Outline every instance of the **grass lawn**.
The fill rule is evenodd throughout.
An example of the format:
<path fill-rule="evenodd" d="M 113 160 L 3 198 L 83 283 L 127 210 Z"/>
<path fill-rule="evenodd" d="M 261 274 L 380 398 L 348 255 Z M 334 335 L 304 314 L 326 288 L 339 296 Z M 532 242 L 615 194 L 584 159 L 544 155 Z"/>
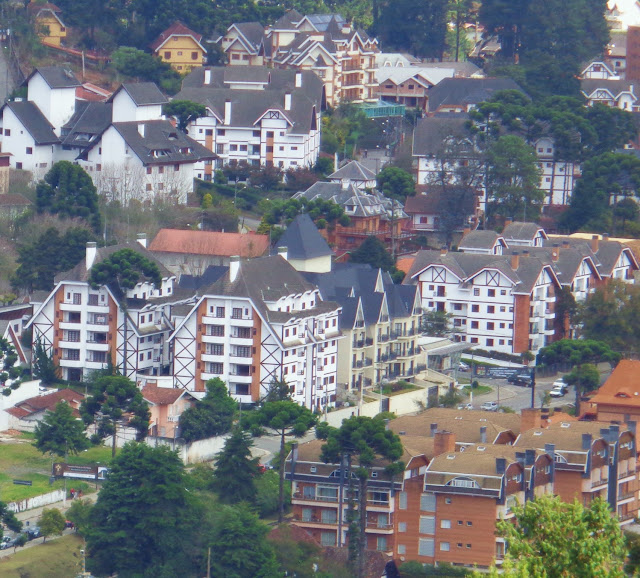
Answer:
<path fill-rule="evenodd" d="M 407 382 L 405 382 L 402 387 L 402 388 L 394 392 L 391 385 L 385 385 L 383 388 L 383 394 L 387 396 L 394 396 L 409 392 L 420 388 L 417 386 Z"/>
<path fill-rule="evenodd" d="M 64 487 L 64 480 L 58 480 L 49 486 L 49 478 L 51 470 L 51 456 L 42 454 L 28 442 L 22 443 L 6 443 L 0 444 L 0 495 L 3 501 L 13 501 L 25 499 Z M 111 449 L 103 446 L 96 446 L 76 456 L 69 456 L 69 463 L 80 465 L 89 465 L 98 462 L 104 464 L 111 461 Z M 67 482 L 68 487 L 76 487 L 86 493 L 94 486 L 75 480 L 71 480 Z M 13 479 L 29 480 L 33 482 L 32 486 L 13 485 Z M 22 439 L 30 439 L 27 435 Z M 56 457 L 54 461 L 61 461 Z"/>
<path fill-rule="evenodd" d="M 0 559 L 0 575 L 4 578 L 67 578 L 79 574 L 81 570 L 81 561 L 80 550 L 84 548 L 83 538 L 76 534 L 72 534 L 26 549 L 20 549 L 13 555 Z"/>
<path fill-rule="evenodd" d="M 494 367 L 501 367 L 500 365 L 488 362 L 482 361 L 478 361 L 474 359 L 468 358 L 461 358 L 461 361 L 465 363 L 470 366 L 473 365 L 477 366 Z"/>
<path fill-rule="evenodd" d="M 472 390 L 474 396 L 483 395 L 489 393 L 494 390 L 490 386 L 484 385 L 479 385 L 475 389 L 470 386 L 464 386 L 463 391 L 468 398 Z"/>

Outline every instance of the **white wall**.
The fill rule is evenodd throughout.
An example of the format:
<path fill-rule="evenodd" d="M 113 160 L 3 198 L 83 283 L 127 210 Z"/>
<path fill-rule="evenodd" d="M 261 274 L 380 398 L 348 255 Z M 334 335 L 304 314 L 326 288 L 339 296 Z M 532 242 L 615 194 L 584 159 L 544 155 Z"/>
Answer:
<path fill-rule="evenodd" d="M 6 412 L 6 410 L 27 399 L 38 396 L 39 392 L 40 380 L 31 381 L 23 382 L 18 389 L 12 390 L 9 396 L 0 395 L 0 432 L 9 429 L 10 423 L 14 418 Z"/>

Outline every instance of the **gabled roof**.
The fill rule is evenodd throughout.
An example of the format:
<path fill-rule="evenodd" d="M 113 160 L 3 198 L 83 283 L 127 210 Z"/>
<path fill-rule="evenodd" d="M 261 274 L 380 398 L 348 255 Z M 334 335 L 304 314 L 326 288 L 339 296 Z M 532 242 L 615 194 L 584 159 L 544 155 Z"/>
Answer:
<path fill-rule="evenodd" d="M 25 82 L 28 83 L 31 78 L 37 73 L 41 75 L 50 88 L 55 89 L 68 88 L 80 86 L 81 84 L 72 71 L 67 68 L 59 66 L 44 66 L 35 68 L 27 78 Z"/>
<path fill-rule="evenodd" d="M 179 284 L 180 289 L 191 290 L 199 290 L 200 288 L 209 286 L 217 281 L 228 272 L 229 268 L 228 266 L 211 265 L 206 268 L 202 275 L 198 276 L 187 274 L 180 275 Z"/>
<path fill-rule="evenodd" d="M 246 22 L 242 23 L 235 23 L 230 26 L 230 28 L 235 28 L 248 43 L 247 47 L 257 51 L 262 43 L 264 38 L 265 28 L 258 22 Z"/>
<path fill-rule="evenodd" d="M 0 207 L 13 207 L 24 206 L 24 207 L 32 205 L 32 202 L 21 194 L 17 193 L 13 194 L 9 193 L 0 194 Z"/>
<path fill-rule="evenodd" d="M 63 145 L 83 148 L 87 146 L 107 128 L 111 124 L 112 114 L 112 103 L 88 101 L 76 101 L 76 106 L 74 114 L 71 118 L 62 128 L 62 135 L 61 137 Z"/>
<path fill-rule="evenodd" d="M 440 205 L 442 195 L 438 187 L 430 187 L 426 193 L 418 193 L 414 196 L 410 196 L 405 199 L 404 212 L 408 214 L 438 215 L 441 211 Z M 479 201 L 475 195 L 465 195 L 464 198 L 465 207 L 462 207 L 467 215 L 461 219 L 461 223 L 466 220 L 466 216 L 474 215 Z"/>
<path fill-rule="evenodd" d="M 466 106 L 480 103 L 491 98 L 495 92 L 503 90 L 516 90 L 524 94 L 523 90 L 516 82 L 509 78 L 446 78 L 430 89 L 429 93 L 428 108 L 429 112 L 433 112 L 444 106 Z"/>
<path fill-rule="evenodd" d="M 230 257 L 237 256 L 244 258 L 252 258 L 264 255 L 269 246 L 269 236 L 252 233 L 245 234 L 207 231 L 202 231 L 171 229 L 161 229 L 148 247 L 150 252 L 169 253 L 180 253 L 194 255 L 204 255 Z"/>
<path fill-rule="evenodd" d="M 600 239 L 598 244 L 597 251 L 593 252 L 591 244 L 588 240 L 571 236 L 555 236 L 550 240 L 556 242 L 561 241 L 569 244 L 571 248 L 576 250 L 584 256 L 591 257 L 597 266 L 599 274 L 603 277 L 607 277 L 611 276 L 621 254 L 625 253 L 628 257 L 634 269 L 638 270 L 640 266 L 632 250 L 619 241 Z"/>
<path fill-rule="evenodd" d="M 275 30 L 295 30 L 298 23 L 302 20 L 303 16 L 298 12 L 294 9 L 286 11 L 284 15 L 273 24 L 272 29 Z"/>
<path fill-rule="evenodd" d="M 338 181 L 347 180 L 356 182 L 363 181 L 376 180 L 376 174 L 358 161 L 352 160 L 336 171 L 327 177 L 331 181 Z"/>
<path fill-rule="evenodd" d="M 507 242 L 515 240 L 526 241 L 532 241 L 539 234 L 546 239 L 547 235 L 543 228 L 535 223 L 515 221 L 507 225 L 503 230 L 502 235 Z"/>
<path fill-rule="evenodd" d="M 58 403 L 61 401 L 78 404 L 83 401 L 84 395 L 68 388 L 64 388 L 54 392 L 43 395 L 30 398 L 16 404 L 13 410 L 17 410 L 14 414 L 11 410 L 7 410 L 18 418 L 26 417 L 44 411 L 53 411 Z"/>
<path fill-rule="evenodd" d="M 414 130 L 413 143 L 413 156 L 433 156 L 441 152 L 443 148 L 445 139 L 452 138 L 457 139 L 470 138 L 470 134 L 466 127 L 468 119 L 465 115 L 456 115 L 456 118 L 426 117 L 419 120 Z"/>
<path fill-rule="evenodd" d="M 176 20 L 171 26 L 165 30 L 151 43 L 150 47 L 153 51 L 157 51 L 159 49 L 173 36 L 190 36 L 206 54 L 207 51 L 202 44 L 202 35 L 197 33 L 190 29 L 181 22 Z"/>
<path fill-rule="evenodd" d="M 494 231 L 488 230 L 474 230 L 465 235 L 460 242 L 458 247 L 460 250 L 469 249 L 493 249 L 497 243 L 499 243 L 502 239 L 502 246 L 506 245 L 503 237 Z"/>
<path fill-rule="evenodd" d="M 121 85 L 107 101 L 111 103 L 118 93 L 123 90 L 126 92 L 137 106 L 165 104 L 168 100 L 159 89 L 155 83 L 151 82 L 128 82 Z"/>
<path fill-rule="evenodd" d="M 34 140 L 36 145 L 60 144 L 60 140 L 56 135 L 51 124 L 37 106 L 33 102 L 27 101 L 8 101 L 1 110 L 7 108 L 11 110 Z"/>
<path fill-rule="evenodd" d="M 582 79 L 580 82 L 581 91 L 588 99 L 594 92 L 600 89 L 608 91 L 615 100 L 622 92 L 628 92 L 634 95 L 634 82 L 630 80 L 610 79 Z"/>
<path fill-rule="evenodd" d="M 304 260 L 333 255 L 333 252 L 319 231 L 307 212 L 296 217 L 288 227 L 278 242 L 278 247 L 287 247 L 288 259 L 299 259 Z"/>
<path fill-rule="evenodd" d="M 144 399 L 154 405 L 169 405 L 174 403 L 180 399 L 184 395 L 189 393 L 185 390 L 176 388 L 160 387 L 156 385 L 146 384 L 141 391 Z"/>
<path fill-rule="evenodd" d="M 640 361 L 636 360 L 621 360 L 605 382 L 590 399 L 590 403 L 595 404 L 619 405 L 631 408 L 640 408 Z"/>

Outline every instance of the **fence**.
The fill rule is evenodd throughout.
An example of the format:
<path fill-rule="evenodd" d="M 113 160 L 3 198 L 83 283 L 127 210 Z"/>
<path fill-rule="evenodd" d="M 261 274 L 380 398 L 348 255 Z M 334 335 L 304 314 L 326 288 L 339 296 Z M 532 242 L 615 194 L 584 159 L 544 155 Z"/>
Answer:
<path fill-rule="evenodd" d="M 7 508 L 12 512 L 16 513 L 52 504 L 58 502 L 63 501 L 65 496 L 65 492 L 62 488 L 51 492 L 16 502 L 11 502 L 7 504 Z"/>
<path fill-rule="evenodd" d="M 164 445 L 169 447 L 177 451 L 184 464 L 192 464 L 200 462 L 213 460 L 216 454 L 222 450 L 228 435 L 223 435 L 187 443 L 181 438 L 169 438 L 157 436 L 147 436 L 144 442 L 153 447 Z"/>

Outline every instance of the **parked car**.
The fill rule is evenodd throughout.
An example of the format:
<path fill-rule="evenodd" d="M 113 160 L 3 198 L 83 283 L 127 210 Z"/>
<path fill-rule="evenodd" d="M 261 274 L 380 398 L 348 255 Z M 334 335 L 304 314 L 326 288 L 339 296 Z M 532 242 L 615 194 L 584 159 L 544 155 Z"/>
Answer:
<path fill-rule="evenodd" d="M 521 373 L 510 376 L 507 380 L 508 382 L 518 386 L 527 387 L 532 387 L 532 381 L 531 377 L 529 373 Z"/>
<path fill-rule="evenodd" d="M 552 385 L 553 388 L 557 387 L 562 386 L 566 388 L 567 386 L 567 385 L 562 378 L 561 379 L 555 380 Z"/>
<path fill-rule="evenodd" d="M 554 382 L 553 386 L 549 393 L 550 397 L 562 397 L 566 394 L 568 390 L 567 385 L 562 382 Z"/>
<path fill-rule="evenodd" d="M 496 402 L 484 402 L 480 407 L 481 410 L 486 411 L 497 411 L 499 406 Z"/>
<path fill-rule="evenodd" d="M 24 532 L 26 535 L 28 540 L 32 540 L 41 536 L 40 528 L 36 526 L 30 526 L 29 528 L 28 526 Z"/>
<path fill-rule="evenodd" d="M 461 361 L 458 366 L 458 370 L 462 372 L 464 372 L 469 371 L 470 367 L 467 363 Z"/>
<path fill-rule="evenodd" d="M 460 410 L 473 410 L 474 408 L 473 404 L 469 403 L 465 403 L 467 404 L 462 404 L 457 406 L 457 409 Z"/>

